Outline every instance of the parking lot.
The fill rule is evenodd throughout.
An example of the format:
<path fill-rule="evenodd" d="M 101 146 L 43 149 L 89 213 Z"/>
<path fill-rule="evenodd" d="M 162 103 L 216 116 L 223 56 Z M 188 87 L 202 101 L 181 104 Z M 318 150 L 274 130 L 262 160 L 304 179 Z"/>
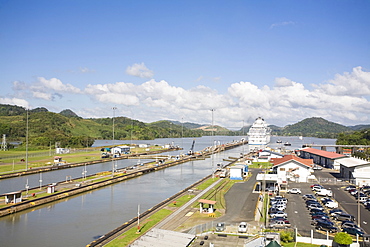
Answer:
<path fill-rule="evenodd" d="M 305 201 L 301 196 L 305 194 L 315 194 L 310 187 L 313 183 L 295 183 L 289 182 L 289 188 L 300 188 L 303 194 L 292 194 L 282 193 L 288 200 L 286 211 L 288 215 L 288 220 L 290 221 L 292 228 L 297 228 L 299 234 L 307 237 L 311 236 L 311 230 L 314 230 L 314 236 L 321 237 L 326 236 L 326 232 L 320 231 L 316 231 L 314 226 L 311 225 L 311 216 L 309 211 L 306 207 Z M 346 184 L 342 183 L 334 184 L 330 178 L 333 178 L 331 171 L 316 171 L 315 175 L 320 178 L 327 178 L 329 179 L 321 179 L 328 182 L 320 184 L 326 188 L 332 190 L 333 194 L 332 198 L 334 198 L 339 204 L 339 208 L 352 215 L 355 216 L 357 224 L 363 229 L 365 233 L 369 233 L 370 231 L 368 222 L 370 222 L 370 213 L 362 204 L 358 204 L 355 198 L 345 191 Z M 334 220 L 332 220 L 340 232 L 341 230 L 341 223 Z M 321 199 L 323 197 L 317 196 L 317 199 Z M 360 216 L 360 220 L 358 223 L 358 216 Z"/>

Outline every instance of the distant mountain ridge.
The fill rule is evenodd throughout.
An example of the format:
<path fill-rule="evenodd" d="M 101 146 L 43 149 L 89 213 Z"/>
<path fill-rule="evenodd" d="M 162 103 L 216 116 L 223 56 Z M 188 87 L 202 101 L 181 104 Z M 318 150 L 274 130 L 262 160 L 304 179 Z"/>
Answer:
<path fill-rule="evenodd" d="M 46 108 L 41 107 L 29 110 L 30 133 L 33 137 L 32 142 L 38 145 L 47 145 L 61 139 L 67 142 L 73 141 L 73 145 L 82 145 L 86 140 L 101 139 L 112 139 L 113 133 L 112 129 L 113 119 L 108 117 L 106 118 L 96 118 L 84 119 L 80 117 L 70 109 L 66 109 L 58 113 L 49 112 Z M 209 125 L 186 122 L 163 120 L 150 123 L 146 123 L 125 117 L 119 116 L 114 118 L 115 128 L 115 139 L 146 139 L 163 138 L 196 137 L 207 135 L 247 135 L 248 131 L 251 126 L 245 126 L 237 131 L 233 131 L 218 125 Z M 370 125 L 359 125 L 347 127 L 324 119 L 319 117 L 311 117 L 303 120 L 297 123 L 282 127 L 270 125 L 273 135 L 298 136 L 308 136 L 326 138 L 337 138 L 339 133 L 349 133 L 355 130 L 362 130 L 370 127 Z M 6 134 L 8 139 L 19 140 L 25 138 L 25 131 L 26 109 L 19 106 L 0 104 L 0 134 Z"/>

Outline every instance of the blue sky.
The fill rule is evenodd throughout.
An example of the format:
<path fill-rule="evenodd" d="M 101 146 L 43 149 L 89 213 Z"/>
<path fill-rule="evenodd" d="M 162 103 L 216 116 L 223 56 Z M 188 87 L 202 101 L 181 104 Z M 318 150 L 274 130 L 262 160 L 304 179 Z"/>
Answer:
<path fill-rule="evenodd" d="M 283 126 L 297 122 L 309 117 L 320 117 L 345 125 L 370 124 L 370 1 L 329 0 L 323 1 L 119 1 L 70 0 L 62 1 L 0 1 L 0 103 L 21 105 L 28 108 L 44 107 L 56 113 L 69 108 L 84 118 L 95 117 L 109 117 L 113 116 L 112 107 L 117 107 L 115 116 L 125 116 L 147 122 L 166 119 L 207 124 L 211 122 L 211 109 L 215 109 L 214 123 L 231 128 L 241 127 L 243 121 L 250 125 L 257 116 L 263 116 L 268 123 Z"/>

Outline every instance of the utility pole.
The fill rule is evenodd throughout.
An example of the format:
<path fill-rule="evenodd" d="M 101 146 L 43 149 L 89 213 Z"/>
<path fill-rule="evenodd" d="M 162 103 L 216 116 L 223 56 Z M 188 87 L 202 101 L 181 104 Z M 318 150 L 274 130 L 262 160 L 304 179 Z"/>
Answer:
<path fill-rule="evenodd" d="M 27 107 L 26 124 L 26 171 L 28 171 L 28 142 L 29 122 L 28 124 L 29 120 L 28 122 L 29 115 L 29 111 Z"/>
<path fill-rule="evenodd" d="M 212 115 L 212 146 L 211 148 L 212 152 L 212 178 L 214 178 L 214 113 L 215 109 L 211 109 Z"/>
<path fill-rule="evenodd" d="M 113 140 L 113 146 L 111 150 L 114 150 L 110 152 L 112 152 L 112 177 L 114 177 L 114 154 L 115 156 L 114 152 L 115 138 L 115 133 L 114 129 L 115 125 L 114 126 L 115 110 L 118 108 L 114 107 L 111 109 L 113 110 L 113 114 L 112 125 L 113 132 L 112 136 Z"/>

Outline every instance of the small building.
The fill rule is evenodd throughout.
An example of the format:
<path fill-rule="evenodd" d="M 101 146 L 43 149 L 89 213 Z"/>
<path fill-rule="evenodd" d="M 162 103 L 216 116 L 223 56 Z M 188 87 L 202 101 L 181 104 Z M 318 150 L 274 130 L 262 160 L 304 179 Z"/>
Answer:
<path fill-rule="evenodd" d="M 150 144 L 138 144 L 139 148 L 149 148 L 150 146 Z"/>
<path fill-rule="evenodd" d="M 370 162 L 366 160 L 356 158 L 352 157 L 346 157 L 348 158 L 341 159 L 338 161 L 340 164 L 340 171 L 341 177 L 347 180 L 349 180 L 358 186 L 370 185 Z"/>
<path fill-rule="evenodd" d="M 54 159 L 54 164 L 55 166 L 64 165 L 66 164 L 66 161 L 62 160 L 62 157 L 60 156 L 55 156 Z"/>
<path fill-rule="evenodd" d="M 244 165 L 234 165 L 236 166 L 231 166 L 229 169 L 230 179 L 235 180 L 243 180 L 244 175 L 244 171 L 245 167 Z"/>
<path fill-rule="evenodd" d="M 55 192 L 56 183 L 55 185 L 54 183 L 49 185 L 48 185 L 47 189 L 47 193 L 50 194 Z"/>
<path fill-rule="evenodd" d="M 5 204 L 13 203 L 17 203 L 22 202 L 22 191 L 18 191 L 16 192 L 12 192 L 6 193 L 4 194 L 5 198 Z"/>
<path fill-rule="evenodd" d="M 66 148 L 56 148 L 56 154 L 63 154 L 70 153 L 70 149 Z"/>
<path fill-rule="evenodd" d="M 278 184 L 287 183 L 288 181 L 301 182 L 308 182 L 310 174 L 314 171 L 312 170 L 314 164 L 312 159 L 303 159 L 298 157 L 294 155 L 285 155 L 283 158 L 273 159 L 269 162 L 273 163 L 273 169 L 276 173 L 278 178 Z"/>
<path fill-rule="evenodd" d="M 201 199 L 198 201 L 200 204 L 200 213 L 205 213 L 203 212 L 210 213 L 214 213 L 215 209 L 214 208 L 215 203 L 216 205 L 216 201 L 209 200 L 205 199 Z M 205 207 L 204 204 L 207 204 L 208 206 L 209 207 Z"/>
<path fill-rule="evenodd" d="M 129 154 L 130 152 L 130 147 L 128 146 L 119 146 L 111 148 L 111 151 L 113 155 L 117 155 L 116 154 L 120 155 L 125 154 Z"/>
<path fill-rule="evenodd" d="M 265 149 L 258 153 L 258 161 L 261 162 L 263 161 L 261 160 L 265 160 L 267 162 L 274 158 L 283 158 L 284 156 L 283 154 L 276 152 L 274 152 L 270 150 Z"/>
<path fill-rule="evenodd" d="M 284 183 L 278 183 L 278 178 L 277 174 L 263 173 L 259 173 L 258 175 L 257 173 L 256 179 L 258 182 L 258 183 L 255 189 L 257 191 L 261 191 L 264 189 L 268 191 L 278 192 L 279 191 L 284 191 L 287 189 Z"/>
<path fill-rule="evenodd" d="M 308 159 L 313 159 L 314 163 L 323 167 L 333 169 L 339 170 L 340 166 L 338 160 L 348 157 L 346 155 L 340 154 L 333 152 L 326 151 L 313 148 L 303 148 L 303 149 L 296 151 L 298 156 L 301 158 Z"/>

